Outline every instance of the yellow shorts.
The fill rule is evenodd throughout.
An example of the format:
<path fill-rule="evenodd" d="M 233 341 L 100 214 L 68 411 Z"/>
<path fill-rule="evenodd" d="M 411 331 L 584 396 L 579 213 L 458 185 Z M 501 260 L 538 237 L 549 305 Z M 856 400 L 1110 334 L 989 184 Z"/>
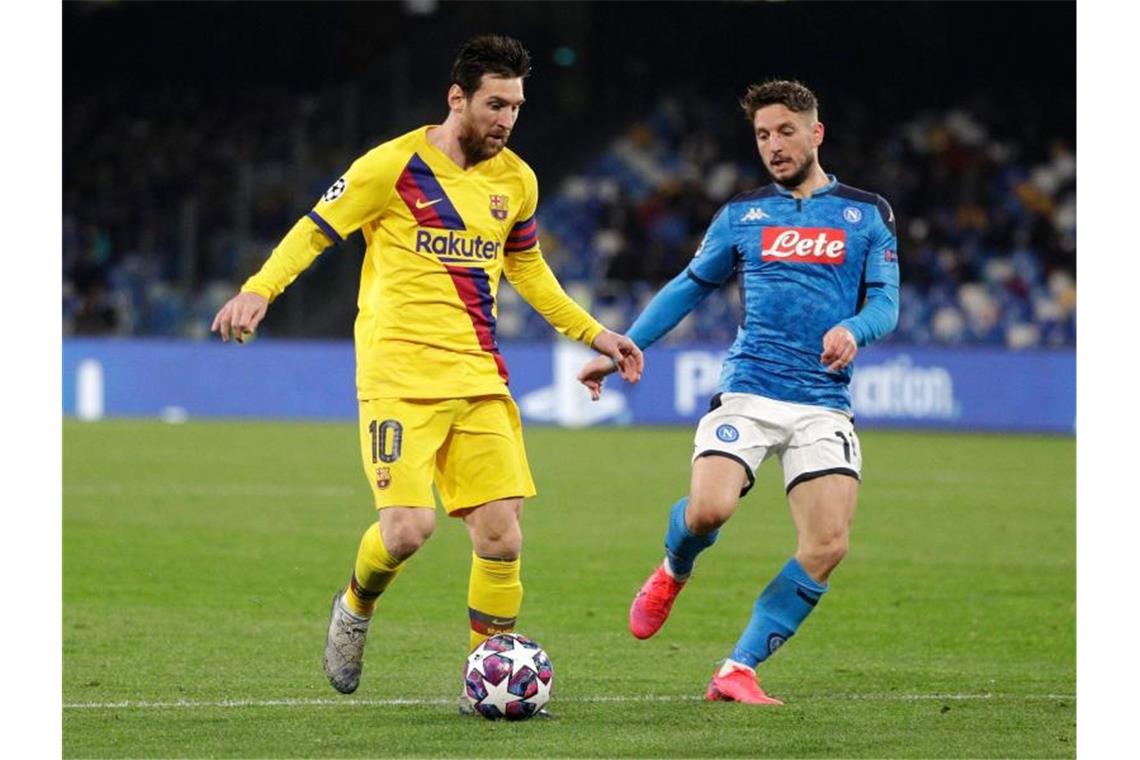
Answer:
<path fill-rule="evenodd" d="M 386 398 L 361 401 L 359 429 L 363 464 L 378 509 L 395 506 L 434 508 L 433 483 L 448 514 L 502 498 L 531 497 L 536 493 L 526 456 L 518 407 L 509 396 L 486 396 L 473 398 L 418 400 Z"/>

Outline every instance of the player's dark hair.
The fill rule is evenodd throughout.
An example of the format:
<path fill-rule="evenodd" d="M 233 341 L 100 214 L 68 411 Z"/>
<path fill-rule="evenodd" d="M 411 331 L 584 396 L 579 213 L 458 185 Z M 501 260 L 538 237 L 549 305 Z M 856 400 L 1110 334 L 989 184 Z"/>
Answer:
<path fill-rule="evenodd" d="M 818 111 L 819 105 L 818 100 L 813 92 L 799 81 L 791 80 L 769 80 L 759 84 L 750 85 L 739 103 L 750 123 L 754 121 L 755 113 L 760 109 L 769 105 L 780 104 L 797 114 L 812 111 Z"/>
<path fill-rule="evenodd" d="M 525 78 L 530 72 L 530 55 L 519 40 L 506 36 L 489 34 L 474 37 L 465 42 L 458 53 L 451 71 L 451 82 L 460 86 L 466 96 L 470 97 L 480 87 L 484 74 L 489 74 L 506 78 Z"/>

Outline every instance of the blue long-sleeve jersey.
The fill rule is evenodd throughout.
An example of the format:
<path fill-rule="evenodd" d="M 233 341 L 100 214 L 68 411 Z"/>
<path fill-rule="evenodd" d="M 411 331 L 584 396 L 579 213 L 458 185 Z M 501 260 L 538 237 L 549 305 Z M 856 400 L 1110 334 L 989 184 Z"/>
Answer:
<path fill-rule="evenodd" d="M 743 319 L 724 365 L 719 390 L 752 393 L 779 400 L 850 411 L 851 366 L 832 373 L 820 362 L 823 335 L 838 323 L 851 330 L 859 346 L 866 346 L 895 328 L 898 318 L 898 252 L 893 212 L 883 197 L 844 185 L 831 176 L 829 184 L 801 200 L 776 183 L 735 197 L 719 209 L 690 265 L 656 295 L 630 329 L 629 335 L 643 350 L 669 331 L 707 295 L 738 271 L 743 302 Z"/>

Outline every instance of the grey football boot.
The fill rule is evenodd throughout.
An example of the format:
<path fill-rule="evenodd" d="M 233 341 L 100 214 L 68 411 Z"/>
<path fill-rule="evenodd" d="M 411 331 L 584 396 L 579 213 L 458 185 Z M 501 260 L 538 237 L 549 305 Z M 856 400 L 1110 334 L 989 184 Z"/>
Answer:
<path fill-rule="evenodd" d="M 330 619 L 323 659 L 324 672 L 332 685 L 338 692 L 349 694 L 357 690 L 362 670 L 362 660 L 370 619 L 360 618 L 347 611 L 341 601 L 344 591 L 340 590 L 334 595 L 330 612 Z"/>

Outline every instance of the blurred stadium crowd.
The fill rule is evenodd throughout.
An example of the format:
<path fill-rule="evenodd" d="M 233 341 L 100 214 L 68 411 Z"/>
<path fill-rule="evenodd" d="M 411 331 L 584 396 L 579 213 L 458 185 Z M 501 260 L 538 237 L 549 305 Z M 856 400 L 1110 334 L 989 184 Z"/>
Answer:
<path fill-rule="evenodd" d="M 89 91 L 68 103 L 64 145 L 63 246 L 63 313 L 65 334 L 206 337 L 211 315 L 257 267 L 284 233 L 356 155 L 395 133 L 363 137 L 343 125 L 358 124 L 359 93 L 351 89 L 297 98 L 277 89 L 244 89 L 229 100 L 203 99 L 192 89 L 165 88 L 140 97 L 120 84 Z M 1051 347 L 1075 345 L 1076 269 L 1076 160 L 1069 137 L 1020 123 L 1016 132 L 1005 131 L 1002 112 L 980 97 L 952 109 L 917 109 L 905 119 L 877 119 L 873 109 L 845 103 L 832 124 L 826 99 L 821 117 L 829 127 L 820 162 L 843 182 L 879 192 L 892 203 L 899 226 L 902 284 L 900 325 L 888 341 L 909 344 Z M 540 235 L 546 256 L 569 292 L 613 329 L 624 330 L 655 291 L 685 266 L 717 208 L 734 194 L 768 182 L 749 140 L 747 125 L 733 104 L 666 96 L 643 119 L 617 129 L 563 177 L 544 176 L 540 161 L 520 150 L 540 170 Z M 267 321 L 268 332 L 279 335 L 349 337 L 361 245 L 358 239 L 325 253 L 307 277 L 345 297 L 305 300 L 305 320 Z M 732 340 L 738 320 L 739 296 L 734 285 L 714 293 L 668 337 L 671 342 Z M 507 287 L 500 289 L 499 338 L 548 340 L 551 329 Z"/>
<path fill-rule="evenodd" d="M 1076 270 L 1076 160 L 1068 141 L 1045 135 L 1037 142 L 1000 136 L 991 129 L 983 98 L 970 109 L 918 113 L 894 126 L 863 121 L 853 132 L 840 122 L 821 150 L 821 163 L 828 172 L 841 165 L 840 181 L 881 192 L 892 204 L 899 224 L 902 276 L 900 325 L 888 340 L 908 344 L 991 345 L 1014 348 L 1067 346 L 1075 344 Z M 581 284 L 582 294 L 599 304 L 603 322 L 625 327 L 662 283 L 683 269 L 717 209 L 733 195 L 768 182 L 755 156 L 730 156 L 726 150 L 747 127 L 743 120 L 724 119 L 720 110 L 667 99 L 649 120 L 633 126 L 585 171 L 563 183 L 561 192 L 542 209 L 547 254 L 565 280 Z M 726 342 L 734 337 L 740 305 L 736 288 L 725 288 L 714 294 L 669 336 L 672 341 L 703 340 Z"/>

